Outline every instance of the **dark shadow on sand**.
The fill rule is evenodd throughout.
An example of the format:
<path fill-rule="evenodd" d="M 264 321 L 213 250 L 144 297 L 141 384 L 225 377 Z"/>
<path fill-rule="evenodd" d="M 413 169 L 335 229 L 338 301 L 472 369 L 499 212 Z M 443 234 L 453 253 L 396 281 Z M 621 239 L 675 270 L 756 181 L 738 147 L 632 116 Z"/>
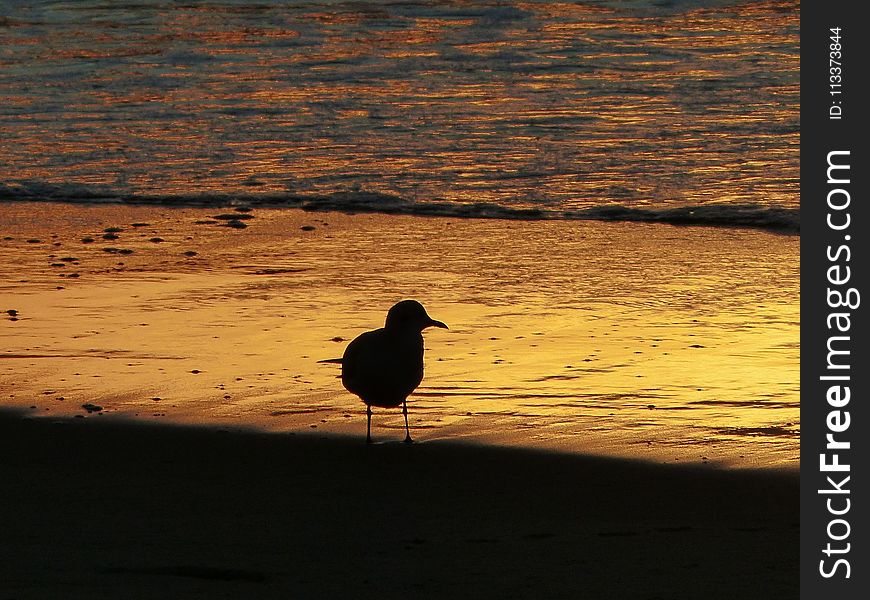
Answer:
<path fill-rule="evenodd" d="M 400 443 L 366 446 L 362 439 L 248 432 L 135 423 L 105 418 L 70 419 L 28 418 L 10 411 L 0 411 L 0 509 L 0 577 L 2 597 L 127 598 L 173 597 L 354 598 L 795 598 L 798 584 L 798 477 L 796 472 L 718 470 L 710 467 L 677 467 L 519 449 L 494 448 L 439 441 L 408 446 Z"/>

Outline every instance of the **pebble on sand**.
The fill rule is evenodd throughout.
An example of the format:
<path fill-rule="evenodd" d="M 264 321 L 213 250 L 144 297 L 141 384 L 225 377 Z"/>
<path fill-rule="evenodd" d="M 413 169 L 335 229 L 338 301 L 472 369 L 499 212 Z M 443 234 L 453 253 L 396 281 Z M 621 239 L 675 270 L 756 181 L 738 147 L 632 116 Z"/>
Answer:
<path fill-rule="evenodd" d="M 316 228 L 314 226 L 310 225 L 305 225 L 300 228 L 300 229 L 304 231 L 314 231 Z"/>
<path fill-rule="evenodd" d="M 90 403 L 85 403 L 80 406 L 89 413 L 98 412 L 102 411 L 104 407 Z"/>
<path fill-rule="evenodd" d="M 247 228 L 247 224 L 242 221 L 234 219 L 235 220 L 230 220 L 226 222 L 223 226 L 239 229 Z"/>

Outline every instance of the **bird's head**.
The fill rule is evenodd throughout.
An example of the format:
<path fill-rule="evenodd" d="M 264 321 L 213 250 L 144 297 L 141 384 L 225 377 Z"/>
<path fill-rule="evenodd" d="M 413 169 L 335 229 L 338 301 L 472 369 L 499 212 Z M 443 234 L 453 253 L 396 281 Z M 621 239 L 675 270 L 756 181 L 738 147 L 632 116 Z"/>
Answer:
<path fill-rule="evenodd" d="M 399 329 L 420 331 L 431 326 L 448 329 L 448 326 L 443 322 L 432 319 L 427 313 L 424 307 L 418 302 L 414 300 L 403 300 L 394 305 L 388 312 L 385 325 L 385 329 Z"/>

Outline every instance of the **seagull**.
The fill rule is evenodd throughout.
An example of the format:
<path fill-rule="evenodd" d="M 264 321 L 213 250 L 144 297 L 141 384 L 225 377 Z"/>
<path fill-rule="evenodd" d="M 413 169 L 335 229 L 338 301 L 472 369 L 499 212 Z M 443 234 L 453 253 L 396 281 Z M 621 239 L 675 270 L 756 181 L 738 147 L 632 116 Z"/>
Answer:
<path fill-rule="evenodd" d="M 402 405 L 406 428 L 405 443 L 412 443 L 409 429 L 406 399 L 422 381 L 424 369 L 423 364 L 424 347 L 422 331 L 430 326 L 448 329 L 447 325 L 430 317 L 423 306 L 415 300 L 403 300 L 394 305 L 388 312 L 384 328 L 362 333 L 347 346 L 342 359 L 342 383 L 347 390 L 360 397 L 367 407 L 367 443 L 371 443 L 371 428 L 372 406 L 392 408 Z"/>

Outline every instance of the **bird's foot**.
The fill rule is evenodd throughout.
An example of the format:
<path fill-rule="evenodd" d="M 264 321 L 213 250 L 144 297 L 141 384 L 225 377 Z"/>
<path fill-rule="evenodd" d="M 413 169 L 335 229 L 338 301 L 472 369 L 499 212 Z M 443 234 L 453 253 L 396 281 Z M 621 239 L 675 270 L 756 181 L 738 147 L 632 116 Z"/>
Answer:
<path fill-rule="evenodd" d="M 369 445 L 373 444 L 373 441 L 371 437 L 369 436 L 367 436 L 366 440 L 366 444 Z"/>
<path fill-rule="evenodd" d="M 411 437 L 409 435 L 404 439 L 404 443 L 406 444 L 410 444 L 414 443 Z"/>

